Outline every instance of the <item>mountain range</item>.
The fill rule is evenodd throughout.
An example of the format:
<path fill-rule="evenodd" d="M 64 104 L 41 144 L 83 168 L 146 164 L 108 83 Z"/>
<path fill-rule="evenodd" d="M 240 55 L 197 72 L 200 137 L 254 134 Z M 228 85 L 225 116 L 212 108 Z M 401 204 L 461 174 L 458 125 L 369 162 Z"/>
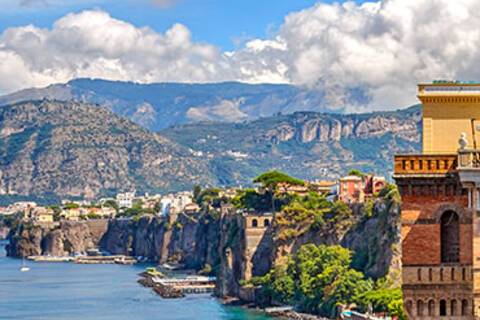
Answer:
<path fill-rule="evenodd" d="M 26 89 L 0 98 L 0 106 L 23 101 L 39 100 L 43 99 L 67 101 L 72 100 L 99 105 L 110 110 L 119 115 L 130 119 L 134 122 L 152 131 L 158 131 L 173 125 L 202 121 L 225 121 L 230 122 L 255 119 L 281 113 L 291 113 L 297 111 L 329 111 L 321 107 L 323 94 L 317 91 L 311 91 L 297 86 L 278 84 L 247 84 L 234 82 L 198 84 L 166 83 L 142 84 L 127 82 L 87 79 L 77 79 L 64 84 L 51 85 L 45 88 L 38 88 Z"/>
<path fill-rule="evenodd" d="M 297 87 L 285 85 L 250 85 L 231 83 L 193 85 L 187 84 L 154 84 L 146 85 L 98 80 L 81 79 L 41 89 L 28 89 L 0 98 L 0 156 L 0 194 L 19 196 L 97 197 L 135 188 L 138 192 L 164 192 L 191 188 L 194 184 L 209 185 L 248 185 L 258 173 L 275 168 L 305 179 L 334 179 L 354 168 L 391 176 L 393 154 L 400 152 L 414 152 L 420 149 L 421 119 L 421 107 L 416 106 L 401 110 L 363 114 L 347 114 L 307 111 L 316 109 L 315 99 L 322 98 Z M 218 105 L 219 101 L 243 101 L 238 108 L 230 108 L 231 104 Z"/>

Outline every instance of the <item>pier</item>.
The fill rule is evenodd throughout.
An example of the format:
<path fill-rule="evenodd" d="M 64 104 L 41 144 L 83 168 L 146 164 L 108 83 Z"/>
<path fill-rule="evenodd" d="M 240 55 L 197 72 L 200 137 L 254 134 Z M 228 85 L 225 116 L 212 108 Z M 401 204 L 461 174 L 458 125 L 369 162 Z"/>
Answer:
<path fill-rule="evenodd" d="M 199 294 L 212 293 L 215 291 L 216 277 L 194 276 L 189 276 L 182 278 L 166 278 L 152 275 L 152 272 L 145 272 L 141 274 L 142 278 L 138 282 L 146 287 L 150 287 L 163 298 L 181 298 L 188 294 Z"/>

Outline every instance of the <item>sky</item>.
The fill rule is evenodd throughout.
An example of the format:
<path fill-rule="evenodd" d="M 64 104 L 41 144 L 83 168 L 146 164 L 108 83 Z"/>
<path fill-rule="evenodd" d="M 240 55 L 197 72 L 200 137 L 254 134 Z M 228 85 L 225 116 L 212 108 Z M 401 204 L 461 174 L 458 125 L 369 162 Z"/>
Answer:
<path fill-rule="evenodd" d="M 252 83 L 287 83 L 325 92 L 327 103 L 352 112 L 393 109 L 415 103 L 416 83 L 436 79 L 480 80 L 480 0 L 389 0 L 367 1 L 266 0 L 14 0 L 0 0 L 0 95 L 31 87 L 42 87 L 80 77 L 87 77 L 140 82 L 204 82 L 237 81 Z M 356 99 L 353 93 L 361 93 L 362 99 Z"/>

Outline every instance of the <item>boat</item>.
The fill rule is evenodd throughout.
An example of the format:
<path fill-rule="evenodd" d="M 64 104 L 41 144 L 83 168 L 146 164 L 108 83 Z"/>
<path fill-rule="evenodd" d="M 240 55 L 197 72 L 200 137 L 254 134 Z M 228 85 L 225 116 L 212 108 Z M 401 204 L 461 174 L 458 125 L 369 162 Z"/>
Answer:
<path fill-rule="evenodd" d="M 26 265 L 25 260 L 26 259 L 23 259 L 21 268 L 20 269 L 21 272 L 26 272 L 30 271 L 30 268 Z"/>

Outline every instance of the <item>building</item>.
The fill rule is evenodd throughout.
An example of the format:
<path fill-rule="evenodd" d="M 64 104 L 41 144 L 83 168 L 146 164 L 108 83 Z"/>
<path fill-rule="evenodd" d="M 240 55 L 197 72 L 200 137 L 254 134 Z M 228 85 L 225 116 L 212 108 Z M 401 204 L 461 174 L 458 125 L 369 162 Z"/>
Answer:
<path fill-rule="evenodd" d="M 34 222 L 43 223 L 53 223 L 54 221 L 54 214 L 53 210 L 48 208 L 42 207 L 36 207 L 32 209 L 31 216 L 31 217 Z"/>
<path fill-rule="evenodd" d="M 119 208 L 132 208 L 134 199 L 135 199 L 135 192 L 124 192 L 126 193 L 121 193 L 117 194 L 116 199 L 117 204 Z"/>
<path fill-rule="evenodd" d="M 177 192 L 179 193 L 164 195 L 160 200 L 160 210 L 157 215 L 164 216 L 173 213 L 177 214 L 181 212 L 185 209 L 187 205 L 191 204 L 193 201 L 193 194 L 190 192 Z"/>
<path fill-rule="evenodd" d="M 386 183 L 386 179 L 384 177 L 372 175 L 356 176 L 358 175 L 350 175 L 345 177 L 344 177 L 339 180 L 339 200 L 345 203 L 362 203 L 366 200 L 372 197 L 385 187 Z"/>
<path fill-rule="evenodd" d="M 423 105 L 423 149 L 421 154 L 395 156 L 395 165 L 394 176 L 402 197 L 401 217 L 402 223 L 402 286 L 405 310 L 409 319 L 476 319 L 480 316 L 480 150 L 478 145 L 480 135 L 480 84 L 452 82 L 436 82 L 429 84 L 420 84 L 418 96 Z"/>
<path fill-rule="evenodd" d="M 355 203 L 364 202 L 365 198 L 364 189 L 364 185 L 362 177 L 354 175 L 350 175 L 339 179 L 339 200 L 345 203 Z"/>

